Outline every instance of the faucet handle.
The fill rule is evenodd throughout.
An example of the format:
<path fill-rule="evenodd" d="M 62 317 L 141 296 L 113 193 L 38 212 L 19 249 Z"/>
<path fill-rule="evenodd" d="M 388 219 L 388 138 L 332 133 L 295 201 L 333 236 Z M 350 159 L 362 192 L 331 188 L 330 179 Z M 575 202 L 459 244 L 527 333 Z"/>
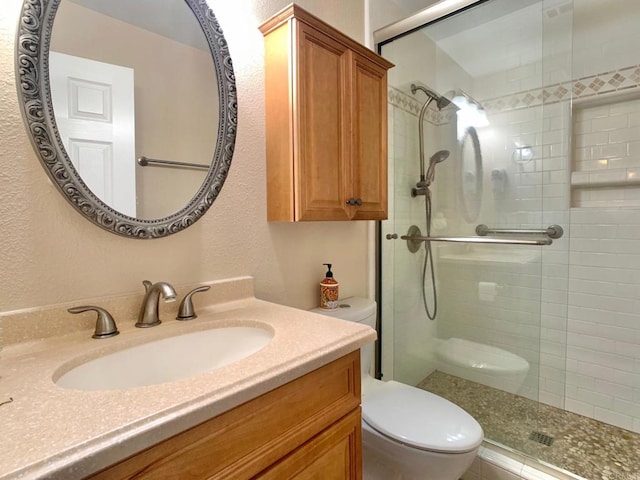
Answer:
<path fill-rule="evenodd" d="M 151 288 L 153 285 L 153 283 L 151 281 L 147 280 L 143 280 L 142 283 L 145 289 L 145 293 L 148 293 Z"/>
<path fill-rule="evenodd" d="M 96 325 L 94 334 L 91 338 L 99 339 L 111 337 L 119 334 L 115 321 L 109 312 L 105 309 L 95 306 L 79 306 L 67 309 L 69 313 L 76 314 L 88 311 L 93 311 L 97 312 Z"/>
<path fill-rule="evenodd" d="M 180 304 L 178 314 L 176 318 L 178 320 L 191 320 L 197 318 L 193 304 L 192 297 L 195 293 L 202 292 L 209 290 L 211 286 L 202 286 L 194 289 L 186 294 L 184 298 Z"/>

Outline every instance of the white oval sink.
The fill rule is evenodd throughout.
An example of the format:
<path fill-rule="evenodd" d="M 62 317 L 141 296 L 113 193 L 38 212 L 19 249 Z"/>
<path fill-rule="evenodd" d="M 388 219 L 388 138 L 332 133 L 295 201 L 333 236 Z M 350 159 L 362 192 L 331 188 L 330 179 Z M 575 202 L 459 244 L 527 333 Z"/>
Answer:
<path fill-rule="evenodd" d="M 225 327 L 193 332 L 146 343 L 108 354 L 82 364 L 65 373 L 54 382 L 59 386 L 67 389 L 86 390 L 114 390 L 158 384 L 177 380 L 227 365 L 247 357 L 266 346 L 273 337 L 273 332 L 261 328 L 249 327 Z"/>

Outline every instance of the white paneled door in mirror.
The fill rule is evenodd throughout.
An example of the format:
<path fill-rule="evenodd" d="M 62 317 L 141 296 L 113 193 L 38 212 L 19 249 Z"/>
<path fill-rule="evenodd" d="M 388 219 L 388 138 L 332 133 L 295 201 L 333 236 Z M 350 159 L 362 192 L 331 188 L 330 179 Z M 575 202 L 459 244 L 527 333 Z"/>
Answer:
<path fill-rule="evenodd" d="M 89 189 L 99 198 L 120 212 L 136 218 L 135 116 L 134 105 L 134 69 L 51 51 L 49 57 L 50 78 L 53 103 L 60 136 L 74 166 Z"/>

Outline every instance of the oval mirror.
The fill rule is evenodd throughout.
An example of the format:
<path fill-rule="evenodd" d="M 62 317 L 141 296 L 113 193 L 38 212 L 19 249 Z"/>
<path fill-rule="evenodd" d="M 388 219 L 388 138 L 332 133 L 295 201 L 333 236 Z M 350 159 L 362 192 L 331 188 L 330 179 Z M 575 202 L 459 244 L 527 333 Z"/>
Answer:
<path fill-rule="evenodd" d="M 28 133 L 46 171 L 67 200 L 90 221 L 113 233 L 134 238 L 159 238 L 182 230 L 200 219 L 216 198 L 225 180 L 232 160 L 237 123 L 237 102 L 233 67 L 225 39 L 213 13 L 204 0 L 25 0 L 19 24 L 16 58 L 18 89 Z"/>
<path fill-rule="evenodd" d="M 482 202 L 483 188 L 483 162 L 478 135 L 474 127 L 468 127 L 464 133 L 460 143 L 460 174 L 458 183 L 459 187 L 459 198 L 464 219 L 468 222 L 472 222 L 476 220 L 479 214 Z"/>

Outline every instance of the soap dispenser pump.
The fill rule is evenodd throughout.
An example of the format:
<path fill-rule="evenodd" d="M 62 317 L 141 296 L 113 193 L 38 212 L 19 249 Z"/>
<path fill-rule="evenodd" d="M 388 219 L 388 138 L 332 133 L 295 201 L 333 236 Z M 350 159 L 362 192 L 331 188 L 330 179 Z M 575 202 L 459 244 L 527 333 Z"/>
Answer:
<path fill-rule="evenodd" d="M 320 284 L 320 307 L 323 309 L 334 309 L 338 308 L 339 302 L 338 303 L 339 293 L 339 283 L 334 278 L 331 270 L 332 264 L 322 264 L 328 267 L 325 277 Z"/>

